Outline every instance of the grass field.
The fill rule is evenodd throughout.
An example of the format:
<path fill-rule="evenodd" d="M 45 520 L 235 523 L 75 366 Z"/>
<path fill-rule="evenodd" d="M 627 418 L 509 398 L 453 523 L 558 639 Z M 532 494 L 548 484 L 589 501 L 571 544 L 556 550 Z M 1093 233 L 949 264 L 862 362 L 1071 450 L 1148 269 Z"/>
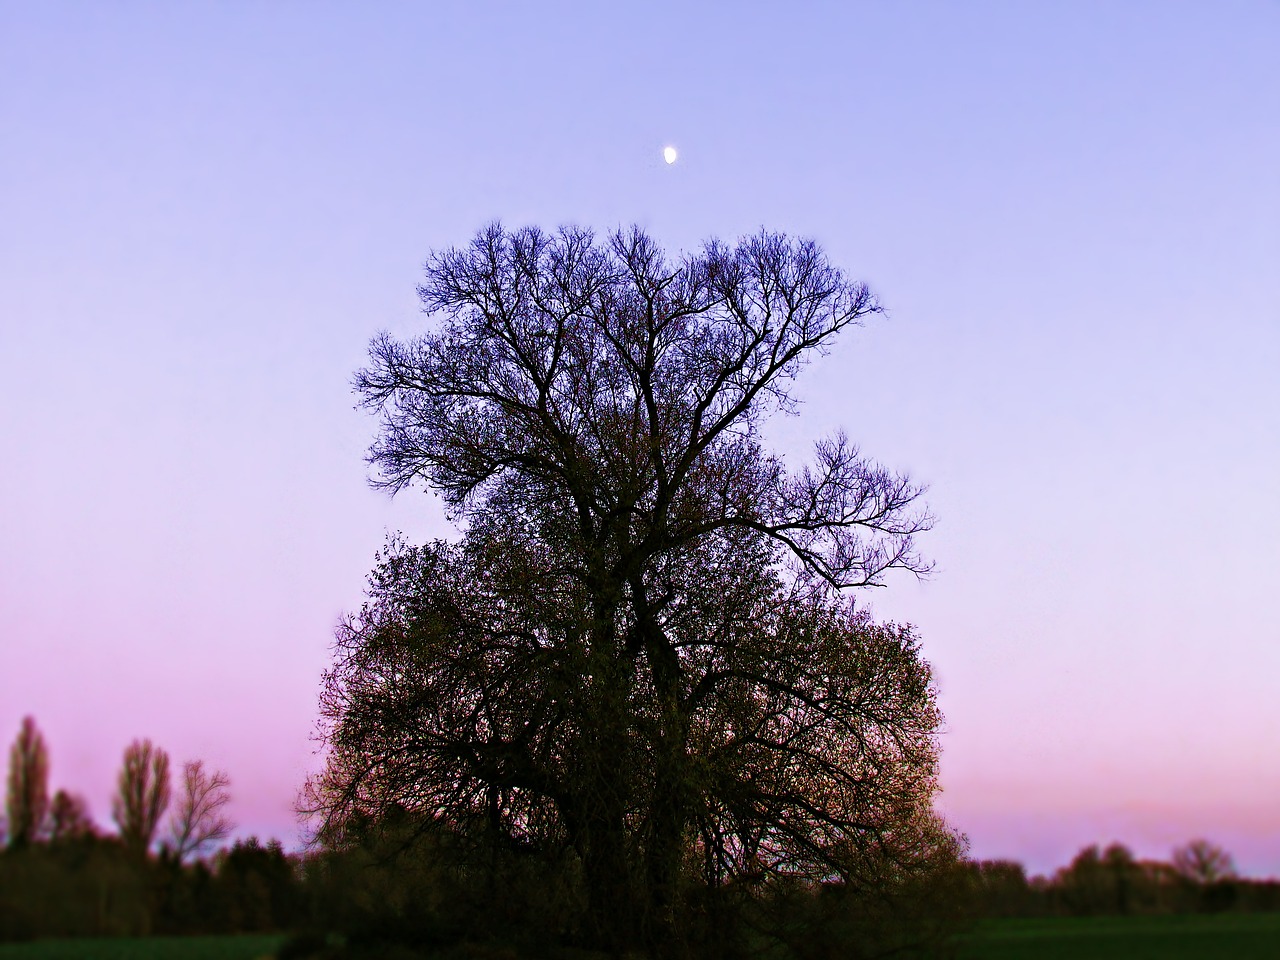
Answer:
<path fill-rule="evenodd" d="M 1280 914 L 1219 914 L 1179 916 L 1076 918 L 986 921 L 967 939 L 958 956 L 963 960 L 1277 960 L 1280 956 Z"/>
<path fill-rule="evenodd" d="M 1280 956 L 1280 914 L 1221 914 L 1185 916 L 1077 918 L 986 921 L 967 937 L 959 953 L 960 960 L 1278 960 Z M 214 937 L 158 937 L 138 939 L 52 940 L 0 945 L 0 960 L 256 960 L 270 955 L 286 938 L 279 936 L 222 936 Z"/>
<path fill-rule="evenodd" d="M 167 937 L 35 941 L 23 943 L 0 944 L 0 960 L 255 960 L 273 953 L 286 938 L 280 936 L 239 935 L 223 936 Z"/>

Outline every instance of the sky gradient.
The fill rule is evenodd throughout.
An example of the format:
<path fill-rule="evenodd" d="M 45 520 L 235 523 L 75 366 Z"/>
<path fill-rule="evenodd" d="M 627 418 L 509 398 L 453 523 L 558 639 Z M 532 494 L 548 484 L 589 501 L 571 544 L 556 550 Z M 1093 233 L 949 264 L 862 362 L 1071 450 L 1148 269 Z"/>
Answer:
<path fill-rule="evenodd" d="M 809 3 L 784 16 L 776 5 L 629 4 L 22 3 L 0 0 L 0 739 L 5 747 L 32 713 L 51 744 L 53 785 L 83 793 L 101 825 L 125 744 L 146 735 L 172 753 L 229 771 L 240 830 L 296 842 L 295 796 L 319 760 L 312 735 L 335 622 L 360 603 L 364 577 L 388 530 L 419 540 L 451 533 L 433 496 L 372 492 L 363 458 L 376 424 L 355 408 L 349 382 L 373 333 L 422 330 L 414 288 L 430 250 L 467 241 L 483 223 L 644 227 L 672 251 L 765 228 L 813 238 L 890 308 L 800 378 L 801 413 L 773 423 L 770 438 L 796 464 L 815 439 L 842 425 L 869 455 L 926 483 L 938 526 L 921 543 L 938 567 L 927 583 L 901 578 L 862 598 L 881 617 L 916 623 L 946 711 L 940 805 L 980 857 L 1012 857 L 1049 871 L 1087 843 L 1121 840 L 1146 857 L 1200 835 L 1226 846 L 1246 873 L 1280 876 L 1280 33 L 1278 3 Z"/>

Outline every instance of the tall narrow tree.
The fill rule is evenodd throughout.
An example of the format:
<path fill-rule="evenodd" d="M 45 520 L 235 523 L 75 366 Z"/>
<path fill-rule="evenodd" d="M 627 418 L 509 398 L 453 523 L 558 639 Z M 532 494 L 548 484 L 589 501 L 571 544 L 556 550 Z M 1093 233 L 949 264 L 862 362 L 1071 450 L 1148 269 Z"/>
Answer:
<path fill-rule="evenodd" d="M 117 792 L 113 800 L 112 813 L 126 847 L 137 857 L 145 856 L 153 841 L 160 821 L 170 801 L 169 758 L 165 751 L 153 745 L 149 739 L 134 741 L 125 751 L 123 765 L 118 778 Z"/>
<path fill-rule="evenodd" d="M 32 717 L 28 716 L 23 719 L 19 733 L 11 748 L 6 798 L 9 838 L 9 846 L 14 847 L 25 846 L 41 838 L 45 829 L 49 802 L 48 791 L 49 758 L 46 744 Z"/>

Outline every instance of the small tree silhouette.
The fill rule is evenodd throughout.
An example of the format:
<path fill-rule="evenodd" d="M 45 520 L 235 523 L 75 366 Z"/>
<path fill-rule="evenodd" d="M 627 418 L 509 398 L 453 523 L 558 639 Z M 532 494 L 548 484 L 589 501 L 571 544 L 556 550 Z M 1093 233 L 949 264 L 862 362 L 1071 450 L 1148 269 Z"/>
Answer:
<path fill-rule="evenodd" d="M 234 825 L 223 813 L 223 809 L 230 800 L 228 775 L 224 771 L 205 772 L 202 760 L 184 763 L 181 796 L 170 825 L 169 847 L 178 860 L 199 852 L 210 844 L 226 838 Z"/>
<path fill-rule="evenodd" d="M 1199 885 L 1207 885 L 1235 877 L 1235 870 L 1232 858 L 1225 850 L 1204 839 L 1196 839 L 1173 852 L 1172 862 L 1175 870 L 1184 878 Z"/>
<path fill-rule="evenodd" d="M 94 833 L 94 826 L 88 812 L 87 804 L 82 797 L 60 789 L 55 794 L 51 803 L 49 816 L 50 822 L 50 839 L 54 843 L 82 838 Z"/>
<path fill-rule="evenodd" d="M 126 847 L 136 856 L 143 858 L 150 847 L 159 823 L 170 801 L 169 758 L 165 751 L 153 745 L 149 739 L 135 741 L 125 750 L 124 763 L 119 776 L 117 794 L 113 801 L 112 813 Z"/>
<path fill-rule="evenodd" d="M 42 837 L 48 810 L 48 750 L 32 716 L 23 719 L 19 734 L 11 749 L 6 802 L 8 821 L 9 845 L 16 848 L 30 844 Z"/>

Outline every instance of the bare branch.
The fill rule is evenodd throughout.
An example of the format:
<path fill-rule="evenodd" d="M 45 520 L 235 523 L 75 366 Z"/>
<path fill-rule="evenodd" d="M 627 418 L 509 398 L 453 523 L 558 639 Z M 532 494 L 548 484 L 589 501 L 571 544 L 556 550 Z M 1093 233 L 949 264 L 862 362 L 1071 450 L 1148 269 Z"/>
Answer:
<path fill-rule="evenodd" d="M 211 845 L 228 837 L 234 825 L 222 811 L 231 799 L 229 792 L 230 780 L 224 771 L 206 772 L 202 760 L 184 763 L 181 796 L 170 822 L 169 847 L 178 860 L 199 855 Z"/>

